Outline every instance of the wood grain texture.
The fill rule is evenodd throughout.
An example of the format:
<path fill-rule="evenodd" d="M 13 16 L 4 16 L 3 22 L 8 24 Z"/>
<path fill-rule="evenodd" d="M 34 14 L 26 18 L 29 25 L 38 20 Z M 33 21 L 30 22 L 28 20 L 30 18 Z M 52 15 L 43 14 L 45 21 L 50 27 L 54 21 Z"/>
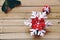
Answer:
<path fill-rule="evenodd" d="M 52 33 L 49 33 L 43 37 L 39 37 L 35 38 L 37 37 L 32 36 L 28 33 L 12 33 L 4 34 L 0 34 L 0 39 L 25 39 L 23 38 L 27 39 L 30 38 L 31 39 L 35 39 L 40 38 L 38 39 L 43 38 L 41 39 L 45 38 L 49 39 L 47 38 L 58 38 L 56 39 L 60 38 L 60 33 L 50 32 Z"/>
<path fill-rule="evenodd" d="M 60 5 L 60 1 L 58 0 L 18 0 L 21 1 L 23 7 L 24 6 L 36 6 L 47 5 Z M 5 0 L 0 0 L 0 5 L 2 5 Z"/>
<path fill-rule="evenodd" d="M 51 40 L 59 40 L 60 38 L 60 0 L 18 0 L 21 1 L 22 5 L 20 7 L 16 7 L 7 14 L 4 14 L 1 9 L 1 7 L 3 3 L 5 0 L 0 0 L 0 39 L 5 39 L 3 40 L 7 39 L 6 40 L 16 39 L 14 40 L 20 39 L 18 40 L 23 39 L 24 39 L 24 40 L 28 38 L 30 38 L 27 40 L 31 39 L 32 40 L 38 40 L 36 39 L 41 40 L 46 40 L 44 39 L 50 40 L 51 37 Z M 48 28 L 46 28 L 49 32 L 43 37 L 39 37 L 37 38 L 33 36 L 31 36 L 29 31 L 30 27 L 29 26 L 25 26 L 24 21 L 30 17 L 31 16 L 31 12 L 34 11 L 42 11 L 42 9 L 44 5 L 49 5 L 51 8 L 51 12 L 48 16 L 48 19 L 45 20 L 49 20 L 53 25 L 54 26 L 48 26 Z"/>
<path fill-rule="evenodd" d="M 26 12 L 37 11 L 41 11 L 43 7 L 16 7 L 11 11 L 9 12 L 15 12 L 13 13 L 17 12 L 16 13 L 22 12 Z M 60 6 L 56 7 L 51 7 L 51 12 L 55 12 L 59 13 L 60 11 Z M 1 6 L 0 9 L 0 13 L 3 13 L 1 9 Z"/>
<path fill-rule="evenodd" d="M 7 13 L 9 14 L 0 13 L 0 19 L 4 19 L 9 18 L 13 19 L 14 18 L 20 18 L 18 19 L 22 18 L 20 19 L 26 18 L 27 19 L 31 17 L 32 12 L 28 13 L 27 12 L 25 13 Z M 59 19 L 60 17 L 60 13 L 51 13 L 46 17 L 51 18 L 55 18 Z"/>
<path fill-rule="evenodd" d="M 13 26 L 7 27 L 9 26 L 2 27 L 1 25 L 2 29 L 2 33 L 29 33 L 29 31 L 31 27 L 27 26 Z M 48 31 L 53 32 L 60 32 L 60 26 L 48 26 L 48 28 L 46 28 Z"/>
<path fill-rule="evenodd" d="M 13 19 L 14 20 L 10 19 L 8 20 L 0 20 L 0 26 L 6 26 L 4 25 L 8 26 L 13 25 L 18 25 L 16 26 L 21 25 L 25 25 L 24 22 L 24 21 L 28 19 L 15 19 L 17 20 Z M 60 25 L 60 19 L 48 19 L 45 21 L 48 21 L 54 25 Z"/>
<path fill-rule="evenodd" d="M 2 31 L 2 27 L 0 27 L 0 34 Z"/>

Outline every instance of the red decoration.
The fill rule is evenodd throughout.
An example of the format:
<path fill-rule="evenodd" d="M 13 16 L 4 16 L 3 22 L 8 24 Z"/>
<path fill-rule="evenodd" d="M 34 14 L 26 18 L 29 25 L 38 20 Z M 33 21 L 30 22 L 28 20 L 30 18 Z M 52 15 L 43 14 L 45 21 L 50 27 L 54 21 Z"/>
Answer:
<path fill-rule="evenodd" d="M 42 18 L 39 20 L 38 18 L 34 18 L 32 21 L 32 29 L 43 30 L 44 26 L 45 28 L 45 23 L 44 18 Z"/>
<path fill-rule="evenodd" d="M 46 12 L 46 14 L 48 14 L 52 11 L 50 11 L 50 6 L 47 6 L 47 5 L 43 7 L 42 12 Z"/>
<path fill-rule="evenodd" d="M 47 31 L 43 29 L 46 28 L 47 25 L 52 25 L 48 23 L 50 22 L 47 21 L 46 23 L 45 18 L 47 18 L 46 14 L 49 14 L 50 12 L 50 7 L 48 6 L 44 6 L 42 10 L 42 12 L 40 12 L 32 11 L 31 19 L 30 22 L 28 21 L 24 23 L 28 25 L 31 27 L 30 32 L 31 32 L 31 36 L 34 35 L 44 36 L 44 35 L 46 32 Z"/>

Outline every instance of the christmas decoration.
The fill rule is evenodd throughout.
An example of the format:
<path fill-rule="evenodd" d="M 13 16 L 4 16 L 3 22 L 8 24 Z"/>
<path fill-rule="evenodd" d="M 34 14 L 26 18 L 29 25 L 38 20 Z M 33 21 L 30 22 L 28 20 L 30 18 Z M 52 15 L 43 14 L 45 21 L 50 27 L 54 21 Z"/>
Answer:
<path fill-rule="evenodd" d="M 21 1 L 15 0 L 5 0 L 3 4 L 1 9 L 2 9 L 3 12 L 7 13 L 15 7 L 19 6 L 20 4 L 21 6 Z"/>
<path fill-rule="evenodd" d="M 52 25 L 48 20 L 44 20 L 48 18 L 47 16 L 50 12 L 50 7 L 49 6 L 45 6 L 42 10 L 42 12 L 40 12 L 32 11 L 32 16 L 31 14 L 30 20 L 27 20 L 23 23 L 26 25 L 30 26 L 32 28 L 30 30 L 31 36 L 37 35 L 38 36 L 44 36 L 46 32 L 45 28 L 49 27 L 48 26 L 48 25 Z"/>
<path fill-rule="evenodd" d="M 50 8 L 51 10 L 50 6 L 45 5 L 42 10 L 42 12 L 46 12 L 47 16 L 51 11 Z"/>
<path fill-rule="evenodd" d="M 45 20 L 47 17 L 46 16 L 46 12 L 38 12 L 32 11 L 32 15 L 30 19 L 31 20 L 27 20 L 23 23 L 26 25 L 28 25 L 32 28 L 30 29 L 31 37 L 33 35 L 44 36 L 44 35 L 46 32 L 47 31 L 43 29 L 45 29 L 47 25 L 52 25 L 48 23 L 50 22 L 49 21 L 45 21 Z"/>

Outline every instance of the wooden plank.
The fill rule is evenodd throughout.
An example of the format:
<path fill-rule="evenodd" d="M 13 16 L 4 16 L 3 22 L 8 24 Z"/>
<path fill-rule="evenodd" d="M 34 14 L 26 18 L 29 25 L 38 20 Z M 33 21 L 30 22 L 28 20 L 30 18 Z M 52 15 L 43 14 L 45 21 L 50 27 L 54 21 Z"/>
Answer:
<path fill-rule="evenodd" d="M 19 32 L 25 33 L 23 32 L 29 32 L 29 27 L 25 27 L 27 26 L 23 27 L 23 26 L 17 27 L 13 26 L 11 27 L 5 26 L 7 27 L 3 27 L 3 32 L 1 33 L 13 33 L 16 32 L 14 33 Z"/>
<path fill-rule="evenodd" d="M 50 13 L 48 16 L 48 18 L 59 18 L 60 20 L 60 13 L 56 14 L 58 13 Z"/>
<path fill-rule="evenodd" d="M 24 22 L 26 19 L 20 19 L 14 20 L 16 19 L 12 20 L 13 19 L 9 20 L 0 20 L 0 26 L 4 26 L 7 25 L 5 26 L 12 25 L 25 25 Z M 47 20 L 54 25 L 60 25 L 60 19 L 46 19 L 47 22 Z"/>
<path fill-rule="evenodd" d="M 2 31 L 2 27 L 0 27 L 0 34 Z"/>
<path fill-rule="evenodd" d="M 56 33 L 52 32 L 52 33 L 47 34 L 43 37 L 37 37 L 37 38 L 33 36 L 32 36 L 28 33 L 12 33 L 4 34 L 0 34 L 0 39 L 29 39 L 27 38 L 32 39 L 38 39 L 36 38 L 40 39 L 43 38 L 41 39 L 45 38 L 49 39 L 47 38 L 56 38 L 54 39 L 58 38 L 56 39 L 60 38 L 60 33 Z"/>
<path fill-rule="evenodd" d="M 2 28 L 2 32 L 0 33 L 27 33 L 28 31 L 28 34 L 31 27 L 27 26 L 4 26 L 6 27 L 1 26 Z M 53 32 L 60 32 L 60 26 L 48 26 L 48 28 L 46 28 L 48 31 Z"/>
<path fill-rule="evenodd" d="M 43 7 L 17 7 L 19 8 L 15 8 L 10 12 L 26 12 L 37 11 L 41 11 Z M 60 6 L 56 7 L 51 7 L 51 12 L 60 12 Z"/>
<path fill-rule="evenodd" d="M 51 40 L 55 39 L 53 40 L 59 40 L 59 38 L 25 38 L 23 39 L 1 39 L 4 40 L 37 40 L 35 39 L 42 40 L 47 40 L 47 39 Z"/>
<path fill-rule="evenodd" d="M 47 0 L 34 0 L 36 1 L 32 0 L 20 0 L 22 1 L 22 5 L 47 5 L 45 4 L 50 5 L 59 5 L 60 4 L 59 0 L 49 0 L 51 1 Z M 49 1 L 49 2 L 48 3 L 48 1 Z"/>
<path fill-rule="evenodd" d="M 0 6 L 2 6 L 5 0 L 0 0 Z"/>
<path fill-rule="evenodd" d="M 28 34 L 30 33 L 11 33 L 7 34 L 0 34 L 0 39 L 14 39 L 25 38 L 33 38 Z"/>
<path fill-rule="evenodd" d="M 18 13 L 22 12 L 26 12 L 37 11 L 41 11 L 43 7 L 17 7 L 15 8 L 11 11 L 9 12 L 15 12 L 13 13 L 17 12 L 15 13 L 19 12 Z M 60 12 L 60 6 L 54 7 L 56 6 L 52 7 L 54 6 L 51 7 L 51 12 Z M 1 9 L 1 6 L 0 9 L 0 13 L 3 13 Z"/>
<path fill-rule="evenodd" d="M 30 17 L 32 13 L 33 12 L 29 13 L 8 13 L 7 15 L 3 13 L 0 13 L 0 19 L 7 18 L 20 18 L 18 19 L 23 18 L 30 18 Z M 60 18 L 60 13 L 50 13 L 48 16 L 48 18 Z"/>
<path fill-rule="evenodd" d="M 24 6 L 35 6 L 46 5 L 60 5 L 60 1 L 58 0 L 49 0 L 51 1 L 47 0 L 18 0 L 21 1 L 23 7 Z M 0 5 L 2 5 L 5 0 L 0 0 Z"/>

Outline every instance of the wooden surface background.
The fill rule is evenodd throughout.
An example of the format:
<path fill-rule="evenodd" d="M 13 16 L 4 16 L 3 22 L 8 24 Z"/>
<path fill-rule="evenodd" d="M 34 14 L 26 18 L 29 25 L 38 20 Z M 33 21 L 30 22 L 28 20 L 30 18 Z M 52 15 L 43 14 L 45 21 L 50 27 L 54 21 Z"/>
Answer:
<path fill-rule="evenodd" d="M 21 39 L 28 40 L 38 40 L 36 39 L 41 40 L 47 40 L 45 39 L 50 40 L 59 40 L 60 38 L 60 0 L 20 0 L 22 4 L 20 7 L 17 7 L 15 8 L 7 14 L 5 14 L 1 11 L 1 7 L 3 3 L 5 0 L 0 0 L 0 39 L 5 40 L 23 40 Z M 43 37 L 34 37 L 30 35 L 29 31 L 30 27 L 24 25 L 24 21 L 30 17 L 31 13 L 31 11 L 41 11 L 41 9 L 42 9 L 44 5 L 50 5 L 51 9 L 51 13 L 48 15 L 48 19 L 47 20 L 51 21 L 53 24 L 53 26 L 49 26 L 47 30 L 49 30 L 49 32 Z"/>

